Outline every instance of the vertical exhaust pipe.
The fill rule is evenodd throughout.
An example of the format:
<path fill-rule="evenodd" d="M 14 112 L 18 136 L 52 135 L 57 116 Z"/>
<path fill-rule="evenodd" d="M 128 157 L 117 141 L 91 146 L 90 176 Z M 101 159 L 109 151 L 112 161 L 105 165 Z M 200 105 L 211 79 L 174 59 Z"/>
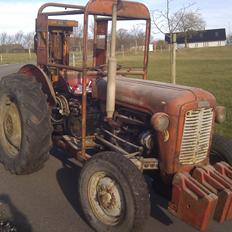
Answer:
<path fill-rule="evenodd" d="M 107 87 L 107 92 L 106 105 L 106 109 L 107 119 L 112 119 L 115 109 L 115 105 L 116 85 L 116 73 L 117 69 L 116 50 L 116 43 L 117 23 L 117 3 L 115 3 L 113 4 L 112 15 L 112 24 L 111 41 L 110 56 L 108 62 L 108 68 Z"/>

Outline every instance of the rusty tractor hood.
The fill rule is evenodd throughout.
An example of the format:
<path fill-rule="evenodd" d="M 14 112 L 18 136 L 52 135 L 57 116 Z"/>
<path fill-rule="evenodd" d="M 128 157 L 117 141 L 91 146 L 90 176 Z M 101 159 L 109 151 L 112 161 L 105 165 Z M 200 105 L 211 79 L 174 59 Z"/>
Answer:
<path fill-rule="evenodd" d="M 198 88 L 176 85 L 153 81 L 136 79 L 130 78 L 126 78 L 121 76 L 117 76 L 116 81 L 116 104 L 132 108 L 137 110 L 146 112 L 152 114 L 159 112 L 164 112 L 170 115 L 178 115 L 180 111 L 183 106 L 191 104 L 193 108 L 200 108 L 204 107 L 206 108 L 210 107 L 214 108 L 216 104 L 215 98 L 212 94 L 208 92 Z M 105 102 L 106 98 L 107 78 L 97 80 L 94 84 L 93 91 L 93 97 L 94 97 Z"/>
<path fill-rule="evenodd" d="M 116 81 L 116 105 L 145 112 L 152 115 L 158 112 L 163 112 L 169 115 L 170 123 L 168 129 L 168 140 L 165 139 L 165 133 L 158 133 L 159 154 L 159 163 L 161 172 L 166 176 L 171 175 L 179 171 L 190 171 L 195 166 L 191 165 L 181 165 L 178 158 L 180 154 L 182 138 L 185 120 L 185 116 L 187 112 L 202 109 L 207 109 L 211 108 L 215 111 L 216 103 L 215 97 L 210 93 L 201 89 L 197 88 L 168 84 L 160 82 L 127 78 L 121 76 L 117 76 Z M 93 97 L 102 101 L 106 101 L 106 96 L 107 82 L 106 78 L 95 80 L 93 87 Z M 200 163 L 206 165 L 209 159 L 206 159 Z"/>

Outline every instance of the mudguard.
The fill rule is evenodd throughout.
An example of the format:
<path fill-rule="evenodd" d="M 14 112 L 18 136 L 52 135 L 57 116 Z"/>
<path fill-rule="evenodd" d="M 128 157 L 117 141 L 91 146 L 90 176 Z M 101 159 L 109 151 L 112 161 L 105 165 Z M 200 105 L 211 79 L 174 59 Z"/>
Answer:
<path fill-rule="evenodd" d="M 21 74 L 25 75 L 29 77 L 34 76 L 38 82 L 42 84 L 42 89 L 44 93 L 48 96 L 48 101 L 50 105 L 50 106 L 54 106 L 56 103 L 56 96 L 51 82 L 46 74 L 42 69 L 35 65 L 31 64 L 28 64 L 24 66 L 17 72 L 20 74 Z"/>

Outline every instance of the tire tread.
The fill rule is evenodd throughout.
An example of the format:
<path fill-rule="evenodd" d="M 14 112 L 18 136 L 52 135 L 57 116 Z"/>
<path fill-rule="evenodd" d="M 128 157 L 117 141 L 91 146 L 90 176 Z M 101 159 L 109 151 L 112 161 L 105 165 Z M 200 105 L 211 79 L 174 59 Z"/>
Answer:
<path fill-rule="evenodd" d="M 0 88 L 15 94 L 18 107 L 21 113 L 22 127 L 23 131 L 22 138 L 22 151 L 18 154 L 19 158 L 15 159 L 9 159 L 4 155 L 0 154 L 1 161 L 2 161 L 6 169 L 7 169 L 13 174 L 29 174 L 34 172 L 38 170 L 43 167 L 45 161 L 48 159 L 50 150 L 52 145 L 51 137 L 52 131 L 52 127 L 50 119 L 50 112 L 48 106 L 47 100 L 47 96 L 43 92 L 41 88 L 41 84 L 37 82 L 35 77 L 28 77 L 24 75 L 20 74 L 12 74 L 2 78 L 0 82 Z M 33 118 L 36 119 L 36 123 L 30 120 Z"/>
<path fill-rule="evenodd" d="M 129 160 L 122 155 L 115 152 L 108 151 L 102 152 L 95 155 L 85 164 L 81 172 L 80 179 L 88 171 L 91 165 L 95 165 L 99 160 L 103 160 L 111 164 L 115 165 L 119 172 L 122 173 L 128 184 L 133 194 L 135 205 L 135 209 L 134 222 L 133 227 L 131 231 L 136 232 L 141 232 L 144 225 L 144 221 L 149 217 L 150 213 L 150 198 L 148 188 L 145 180 L 142 174 L 134 164 Z"/>

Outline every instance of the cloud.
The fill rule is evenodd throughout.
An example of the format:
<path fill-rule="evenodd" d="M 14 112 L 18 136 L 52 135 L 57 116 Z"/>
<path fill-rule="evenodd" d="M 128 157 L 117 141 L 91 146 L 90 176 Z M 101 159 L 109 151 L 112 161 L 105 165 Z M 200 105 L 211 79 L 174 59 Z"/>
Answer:
<path fill-rule="evenodd" d="M 38 9 L 40 4 L 36 3 L 27 3 L 25 4 L 22 2 L 13 3 L 11 1 L 7 2 L 1 3 L 0 14 L 0 31 L 3 32 L 3 31 L 11 34 L 16 32 L 19 31 L 23 31 L 27 32 L 35 30 L 34 29 L 34 24 L 37 12 Z"/>
<path fill-rule="evenodd" d="M 0 32 L 6 32 L 12 34 L 18 31 L 22 31 L 27 32 L 34 31 L 34 27 L 36 15 L 39 8 L 43 3 L 47 2 L 47 0 L 33 0 L 35 1 L 23 0 L 19 1 L 11 0 L 6 1 L 0 0 L 1 7 L 0 8 Z M 218 28 L 229 27 L 229 23 L 231 23 L 231 30 L 232 28 L 232 21 L 231 17 L 232 7 L 231 0 L 224 0 L 222 5 L 222 1 L 214 0 L 195 0 L 196 3 L 195 8 L 199 8 L 200 11 L 205 19 L 207 23 L 207 28 Z M 144 3 L 152 10 L 157 9 L 164 9 L 166 0 L 137 0 Z M 173 0 L 171 4 L 173 11 L 181 7 L 189 1 L 185 0 Z M 77 4 L 78 1 L 74 0 L 56 0 L 55 2 Z M 87 2 L 87 0 L 79 0 L 78 4 L 82 4 L 85 5 Z"/>
<path fill-rule="evenodd" d="M 2 1 L 0 0 L 1 7 L 0 8 L 0 32 L 6 32 L 10 34 L 12 34 L 18 31 L 20 31 L 29 32 L 34 31 L 35 26 L 35 21 L 39 7 L 43 4 L 47 2 L 46 0 L 41 1 L 41 0 L 30 1 L 26 0 L 22 0 L 18 2 L 12 1 L 14 0 Z M 59 0 L 54 1 L 62 3 L 66 2 L 68 4 L 76 4 L 76 1 L 72 0 L 71 1 Z M 81 0 L 83 1 L 79 1 L 79 3 L 86 3 L 86 1 Z"/>

